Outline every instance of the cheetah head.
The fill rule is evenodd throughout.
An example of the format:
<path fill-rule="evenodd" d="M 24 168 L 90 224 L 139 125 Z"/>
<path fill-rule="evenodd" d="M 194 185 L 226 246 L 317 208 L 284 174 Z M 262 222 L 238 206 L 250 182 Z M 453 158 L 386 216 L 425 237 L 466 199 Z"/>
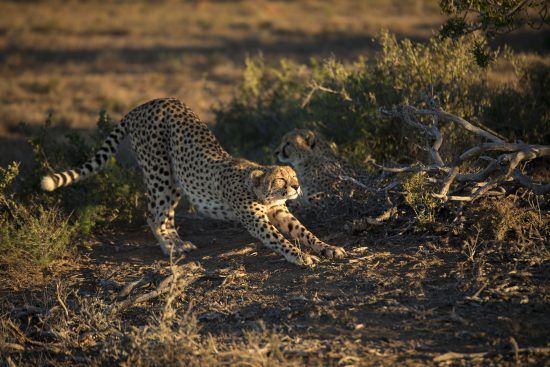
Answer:
<path fill-rule="evenodd" d="M 294 170 L 288 166 L 271 166 L 253 170 L 250 174 L 250 186 L 260 201 L 266 203 L 275 203 L 279 202 L 283 203 L 287 200 L 296 199 L 301 192 L 297 176 Z"/>
<path fill-rule="evenodd" d="M 319 154 L 323 154 L 323 150 L 330 150 L 327 144 L 319 134 L 311 130 L 301 129 L 295 129 L 284 135 L 280 145 L 275 149 L 274 153 L 280 162 L 290 164 L 295 167 L 302 162 L 308 156 Z"/>

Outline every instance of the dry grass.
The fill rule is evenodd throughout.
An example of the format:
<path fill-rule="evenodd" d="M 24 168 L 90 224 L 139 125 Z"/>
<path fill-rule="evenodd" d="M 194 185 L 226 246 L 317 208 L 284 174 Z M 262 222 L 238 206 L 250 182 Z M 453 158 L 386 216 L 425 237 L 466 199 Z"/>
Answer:
<path fill-rule="evenodd" d="M 25 2 L 1 2 L 0 7 L 0 47 L 2 51 L 0 75 L 5 81 L 0 89 L 3 106 L 0 118 L 4 127 L 24 121 L 34 124 L 42 123 L 49 112 L 74 127 L 90 127 L 99 109 L 104 108 L 117 117 L 138 103 L 160 96 L 177 96 L 184 100 L 208 120 L 212 104 L 229 96 L 233 85 L 240 77 L 245 55 L 262 52 L 275 60 L 282 56 L 294 56 L 302 60 L 334 52 L 344 57 L 353 57 L 372 48 L 371 38 L 382 28 L 388 28 L 402 36 L 427 38 L 441 21 L 435 2 L 413 1 L 402 2 L 373 0 L 361 2 L 346 0 L 335 4 L 331 2 L 303 1 L 186 2 L 178 1 L 144 2 L 67 2 L 63 1 Z"/>

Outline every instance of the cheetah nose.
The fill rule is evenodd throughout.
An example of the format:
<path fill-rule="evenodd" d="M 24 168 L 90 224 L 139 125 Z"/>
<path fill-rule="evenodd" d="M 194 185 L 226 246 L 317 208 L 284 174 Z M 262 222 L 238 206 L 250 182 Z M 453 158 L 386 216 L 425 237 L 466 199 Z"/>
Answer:
<path fill-rule="evenodd" d="M 297 191 L 299 189 L 299 185 L 291 185 L 292 188 Z"/>

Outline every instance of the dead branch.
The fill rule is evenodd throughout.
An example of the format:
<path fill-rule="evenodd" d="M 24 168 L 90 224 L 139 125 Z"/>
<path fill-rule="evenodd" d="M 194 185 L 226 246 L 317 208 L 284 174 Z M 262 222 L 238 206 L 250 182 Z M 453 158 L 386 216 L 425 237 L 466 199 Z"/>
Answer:
<path fill-rule="evenodd" d="M 538 195 L 542 195 L 550 192 L 550 183 L 546 184 L 542 184 L 536 183 L 531 179 L 523 174 L 519 169 L 515 169 L 511 176 L 522 185 L 529 188 L 533 192 Z"/>
<path fill-rule="evenodd" d="M 316 81 L 311 81 L 309 84 L 310 90 L 304 99 L 301 105 L 301 108 L 305 108 L 310 102 L 313 96 L 317 91 L 321 91 L 326 93 L 335 94 L 342 94 L 343 98 L 347 101 L 351 101 L 351 99 L 344 90 L 340 91 L 337 91 L 323 86 L 318 84 Z"/>
<path fill-rule="evenodd" d="M 436 173 L 441 171 L 446 172 L 445 167 L 434 165 L 425 165 L 421 163 L 407 166 L 397 167 L 388 167 L 380 165 L 374 162 L 370 162 L 375 166 L 385 172 L 394 173 L 417 173 L 421 172 Z"/>
<path fill-rule="evenodd" d="M 536 145 L 527 144 L 522 142 L 510 143 L 495 134 L 473 124 L 462 118 L 447 112 L 438 107 L 434 99 L 423 95 L 429 108 L 421 109 L 409 105 L 397 106 L 390 110 L 380 109 L 382 115 L 399 119 L 408 125 L 419 130 L 424 135 L 433 140 L 432 145 L 424 150 L 429 151 L 432 163 L 428 165 L 418 164 L 402 167 L 387 167 L 376 165 L 384 171 L 393 173 L 406 172 L 424 172 L 432 174 L 445 174 L 439 192 L 432 195 L 446 201 L 473 201 L 483 196 L 506 194 L 502 184 L 513 182 L 530 190 L 537 194 L 544 194 L 550 191 L 550 184 L 544 183 L 536 183 L 524 174 L 519 167 L 522 163 L 526 163 L 534 159 L 550 157 L 550 146 Z M 438 121 L 452 122 L 464 129 L 475 134 L 489 141 L 470 148 L 461 154 L 449 164 L 445 163 L 439 154 L 439 150 L 443 143 L 443 137 L 438 128 Z M 470 173 L 460 173 L 460 167 L 464 162 L 476 159 L 482 159 L 490 161 L 485 167 L 476 172 Z M 469 195 L 463 195 L 449 194 L 454 181 L 463 183 L 461 189 L 474 188 Z M 431 123 L 424 123 L 419 119 L 424 116 L 431 117 Z M 495 158 L 481 155 L 485 153 L 501 153 Z"/>
<path fill-rule="evenodd" d="M 540 347 L 529 347 L 527 348 L 512 348 L 512 350 L 499 352 L 489 352 L 467 353 L 448 352 L 433 358 L 433 362 L 439 362 L 437 363 L 454 361 L 463 359 L 470 360 L 487 358 L 492 357 L 499 355 L 514 353 L 514 355 L 517 355 L 525 353 L 538 354 L 548 355 L 550 352 L 550 348 Z"/>
<path fill-rule="evenodd" d="M 368 186 L 365 185 L 356 179 L 350 176 L 344 175 L 337 175 L 339 176 L 332 175 L 332 176 L 337 178 L 341 181 L 346 181 L 351 183 L 363 189 L 368 189 Z"/>
<path fill-rule="evenodd" d="M 422 115 L 437 116 L 441 120 L 445 121 L 454 122 L 461 126 L 463 128 L 471 132 L 481 136 L 490 141 L 497 143 L 504 143 L 504 140 L 501 139 L 493 134 L 490 133 L 453 114 L 440 110 L 418 109 L 411 106 L 412 111 L 418 115 Z"/>
<path fill-rule="evenodd" d="M 172 274 L 164 277 L 158 274 L 150 273 L 138 280 L 127 283 L 122 289 L 117 296 L 118 302 L 114 303 L 108 310 L 108 314 L 115 314 L 129 307 L 148 301 L 172 290 L 177 289 L 180 293 L 188 286 L 193 283 L 204 275 L 204 269 L 199 265 L 195 263 L 188 263 L 181 266 L 171 266 L 171 270 Z M 130 297 L 132 291 L 142 288 L 151 284 L 157 284 L 153 290 L 143 294 L 138 294 Z"/>
<path fill-rule="evenodd" d="M 397 207 L 391 207 L 383 213 L 375 218 L 370 217 L 366 217 L 354 220 L 353 222 L 345 225 L 345 229 L 353 233 L 361 232 L 367 230 L 371 226 L 378 226 L 382 225 L 393 216 L 397 213 Z"/>

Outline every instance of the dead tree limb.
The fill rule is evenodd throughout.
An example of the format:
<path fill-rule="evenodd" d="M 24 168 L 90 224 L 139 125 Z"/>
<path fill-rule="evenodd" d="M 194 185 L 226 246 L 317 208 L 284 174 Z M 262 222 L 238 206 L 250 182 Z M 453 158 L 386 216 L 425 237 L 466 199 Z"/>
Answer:
<path fill-rule="evenodd" d="M 542 347 L 514 348 L 507 351 L 503 351 L 499 352 L 495 351 L 491 352 L 464 353 L 448 352 L 434 357 L 432 361 L 439 363 L 455 361 L 460 360 L 470 360 L 488 358 L 493 357 L 499 355 L 504 355 L 514 353 L 517 357 L 520 354 L 539 354 L 546 355 L 550 354 L 550 348 Z"/>
<path fill-rule="evenodd" d="M 378 165 L 383 171 L 396 173 L 403 172 L 425 172 L 431 174 L 445 174 L 439 192 L 433 195 L 443 200 L 464 201 L 473 201 L 483 196 L 500 193 L 491 191 L 509 181 L 541 195 L 550 192 L 550 183 L 536 183 L 521 171 L 520 165 L 536 158 L 550 157 L 550 146 L 528 144 L 521 142 L 513 143 L 507 142 L 496 134 L 473 124 L 462 118 L 441 109 L 433 99 L 424 95 L 425 101 L 429 108 L 420 109 L 409 105 L 395 106 L 391 110 L 379 109 L 382 115 L 399 119 L 408 125 L 419 130 L 422 134 L 433 141 L 431 145 L 425 149 L 430 153 L 431 164 L 426 165 L 418 164 L 402 167 L 386 167 Z M 470 148 L 448 163 L 444 162 L 439 153 L 444 140 L 438 126 L 438 122 L 450 122 L 488 141 Z M 475 159 L 484 159 L 490 162 L 485 167 L 476 172 L 470 173 L 461 173 L 460 168 L 463 163 Z M 465 187 L 474 188 L 469 195 L 459 195 L 449 194 L 454 181 L 465 183 Z M 485 153 L 500 154 L 495 158 L 481 156 Z M 421 117 L 431 117 L 431 123 L 422 122 Z"/>
<path fill-rule="evenodd" d="M 127 283 L 122 289 L 117 296 L 118 302 L 115 302 L 108 310 L 108 314 L 114 314 L 134 305 L 148 301 L 177 288 L 181 292 L 185 288 L 200 278 L 205 274 L 204 269 L 199 265 L 195 263 L 188 263 L 181 266 L 171 266 L 171 270 L 172 274 L 164 277 L 157 274 L 150 273 L 138 280 Z M 156 283 L 157 285 L 153 290 L 143 294 L 129 295 L 135 290 Z"/>

